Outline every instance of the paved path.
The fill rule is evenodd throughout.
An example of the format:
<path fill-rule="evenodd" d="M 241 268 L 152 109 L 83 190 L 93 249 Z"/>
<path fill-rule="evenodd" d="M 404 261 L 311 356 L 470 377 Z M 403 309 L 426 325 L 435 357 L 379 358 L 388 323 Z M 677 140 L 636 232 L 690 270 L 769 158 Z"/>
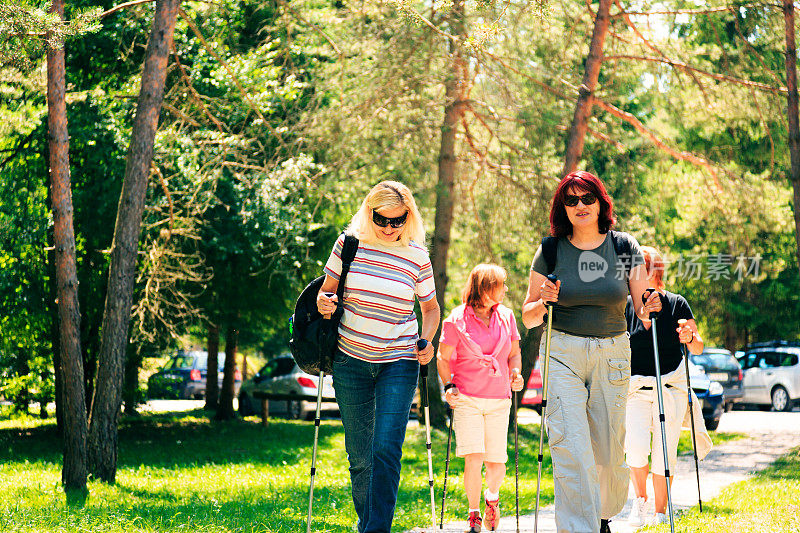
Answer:
<path fill-rule="evenodd" d="M 744 479 L 754 472 L 765 468 L 792 448 L 800 445 L 800 411 L 789 413 L 780 413 L 753 411 L 734 411 L 723 415 L 718 431 L 744 433 L 749 437 L 714 447 L 707 457 L 700 464 L 702 501 L 712 500 L 727 485 Z M 692 454 L 679 457 L 672 493 L 675 510 L 682 510 L 697 505 L 697 485 Z M 631 486 L 625 509 L 611 523 L 613 533 L 629 533 L 637 530 L 626 523 L 634 494 Z M 554 507 L 550 505 L 540 510 L 538 531 L 542 533 L 555 533 Z M 462 533 L 466 528 L 466 521 L 445 524 L 444 529 L 414 528 L 414 532 L 433 532 Z M 533 515 L 520 516 L 520 533 L 531 533 L 535 530 Z M 515 533 L 515 516 L 501 518 L 499 532 Z M 539 423 L 539 417 L 532 412 L 524 411 L 519 421 L 527 423 Z M 648 480 L 648 514 L 652 514 L 652 485 Z"/>

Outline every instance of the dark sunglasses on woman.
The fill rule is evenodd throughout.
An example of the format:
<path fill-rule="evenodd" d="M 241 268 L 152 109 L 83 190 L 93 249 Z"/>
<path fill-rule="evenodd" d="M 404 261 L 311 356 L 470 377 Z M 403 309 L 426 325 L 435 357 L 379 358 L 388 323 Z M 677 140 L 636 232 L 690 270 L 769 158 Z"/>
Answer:
<path fill-rule="evenodd" d="M 586 206 L 593 204 L 597 199 L 596 194 L 589 192 L 579 196 L 568 194 L 564 196 L 564 203 L 566 206 L 573 207 L 577 206 L 578 202 L 580 201 Z"/>
<path fill-rule="evenodd" d="M 408 212 L 405 213 L 399 217 L 389 218 L 379 214 L 377 211 L 373 210 L 372 217 L 373 222 L 379 227 L 384 228 L 390 225 L 391 227 L 396 229 L 403 227 L 407 220 Z"/>

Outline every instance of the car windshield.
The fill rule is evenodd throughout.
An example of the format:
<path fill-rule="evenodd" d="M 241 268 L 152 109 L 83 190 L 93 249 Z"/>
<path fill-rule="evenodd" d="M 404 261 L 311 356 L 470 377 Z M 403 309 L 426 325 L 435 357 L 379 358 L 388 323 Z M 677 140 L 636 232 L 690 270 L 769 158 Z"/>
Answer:
<path fill-rule="evenodd" d="M 164 368 L 165 370 L 184 369 L 189 369 L 193 368 L 194 362 L 194 357 L 190 355 L 183 355 L 181 356 L 175 356 L 168 361 Z"/>
<path fill-rule="evenodd" d="M 713 367 L 723 369 L 736 369 L 738 365 L 733 356 L 725 353 L 703 353 L 705 354 L 697 355 L 692 357 L 693 362 L 702 366 Z"/>

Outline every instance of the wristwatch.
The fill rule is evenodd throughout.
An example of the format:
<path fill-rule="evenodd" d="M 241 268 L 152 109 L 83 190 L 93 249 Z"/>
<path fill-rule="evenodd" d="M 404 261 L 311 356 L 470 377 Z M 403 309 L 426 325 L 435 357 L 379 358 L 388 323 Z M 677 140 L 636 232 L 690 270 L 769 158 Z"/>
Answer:
<path fill-rule="evenodd" d="M 446 393 L 450 388 L 454 388 L 455 386 L 455 384 L 451 382 L 444 385 L 444 392 Z"/>

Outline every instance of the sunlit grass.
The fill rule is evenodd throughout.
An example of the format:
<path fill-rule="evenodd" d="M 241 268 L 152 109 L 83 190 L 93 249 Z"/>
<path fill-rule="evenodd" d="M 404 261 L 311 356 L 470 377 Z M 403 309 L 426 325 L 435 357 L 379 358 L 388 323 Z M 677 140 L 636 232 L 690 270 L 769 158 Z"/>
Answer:
<path fill-rule="evenodd" d="M 728 532 L 733 533 L 800 532 L 800 448 L 795 448 L 786 456 L 780 459 L 771 467 L 756 474 L 750 479 L 736 483 L 724 489 L 719 496 L 703 504 L 703 514 L 696 506 L 678 519 L 675 528 L 676 532 Z M 649 528 L 645 531 L 669 531 L 669 524 Z"/>
<path fill-rule="evenodd" d="M 117 483 L 112 486 L 92 481 L 89 485 L 90 496 L 83 507 L 68 507 L 60 484 L 61 444 L 53 422 L 34 419 L 0 422 L 0 523 L 0 531 L 31 532 L 252 532 L 293 533 L 304 531 L 308 506 L 309 471 L 314 429 L 311 423 L 270 418 L 269 427 L 262 427 L 255 418 L 224 423 L 209 422 L 200 410 L 184 414 L 150 414 L 136 418 L 124 418 L 121 424 Z M 328 420 L 321 425 L 315 489 L 313 531 L 350 533 L 355 516 L 351 500 L 343 431 L 339 420 Z M 403 531 L 430 523 L 430 504 L 424 431 L 412 425 L 407 432 L 399 499 L 393 531 Z M 520 512 L 531 513 L 535 504 L 538 434 L 538 425 L 520 425 Z M 445 520 L 465 519 L 466 501 L 462 484 L 463 460 L 455 457 L 453 442 Z M 433 440 L 437 519 L 440 511 L 447 431 L 433 430 Z M 514 513 L 514 462 L 512 433 L 509 437 L 508 473 L 501 492 L 501 501 L 506 513 Z M 553 488 L 549 451 L 545 448 L 542 505 L 553 502 Z"/>

